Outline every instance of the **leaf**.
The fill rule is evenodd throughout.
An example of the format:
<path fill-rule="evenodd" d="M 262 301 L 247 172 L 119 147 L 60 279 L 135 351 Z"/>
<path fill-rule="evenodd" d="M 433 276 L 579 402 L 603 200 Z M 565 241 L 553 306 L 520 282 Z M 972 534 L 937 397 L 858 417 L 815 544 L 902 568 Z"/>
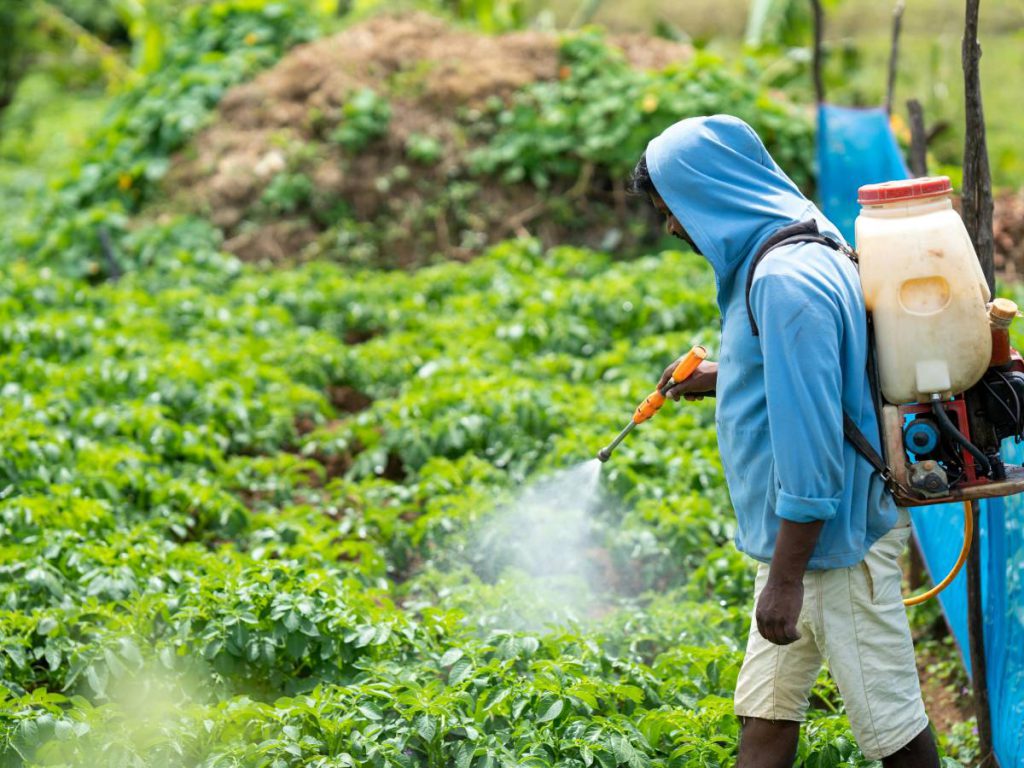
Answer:
<path fill-rule="evenodd" d="M 355 632 L 355 647 L 360 648 L 365 647 L 371 643 L 376 636 L 377 628 L 372 624 L 358 627 Z"/>
<path fill-rule="evenodd" d="M 39 729 L 36 720 L 23 720 L 18 728 L 18 737 L 21 742 L 30 747 L 34 747 L 38 745 L 40 738 Z"/>
<path fill-rule="evenodd" d="M 463 657 L 464 651 L 460 648 L 451 648 L 443 654 L 439 662 L 440 667 L 449 667 Z"/>
<path fill-rule="evenodd" d="M 564 701 L 561 699 L 557 699 L 548 702 L 542 701 L 538 707 L 538 716 L 535 721 L 538 724 L 552 721 L 557 718 L 564 708 Z"/>
<path fill-rule="evenodd" d="M 508 688 L 502 688 L 500 689 L 492 690 L 490 700 L 484 708 L 483 712 L 489 712 L 508 697 L 512 693 L 512 689 Z"/>
<path fill-rule="evenodd" d="M 533 656 L 539 648 L 540 644 L 538 639 L 532 636 L 526 636 L 521 638 L 521 646 L 526 656 Z"/>
<path fill-rule="evenodd" d="M 302 657 L 305 652 L 308 645 L 308 639 L 303 633 L 292 633 L 287 636 L 285 643 L 285 650 L 287 655 L 293 659 L 298 659 Z"/>
<path fill-rule="evenodd" d="M 145 664 L 141 653 L 133 641 L 127 637 L 119 639 L 120 653 L 121 657 L 136 668 L 140 668 Z"/>
<path fill-rule="evenodd" d="M 423 713 L 415 717 L 414 726 L 417 732 L 424 741 L 429 743 L 433 741 L 437 732 L 436 722 L 428 715 Z"/>
<path fill-rule="evenodd" d="M 55 671 L 60 667 L 62 660 L 62 653 L 58 648 L 47 646 L 44 652 L 44 655 L 48 666 L 51 671 Z"/>
<path fill-rule="evenodd" d="M 511 708 L 511 715 L 514 720 L 518 720 L 530 702 L 529 697 L 523 696 L 515 700 Z"/>
<path fill-rule="evenodd" d="M 90 687 L 98 697 L 105 697 L 108 675 L 105 668 L 101 668 L 94 664 L 88 666 L 85 670 L 86 679 Z"/>
<path fill-rule="evenodd" d="M 38 624 L 36 630 L 37 634 L 44 636 L 51 634 L 58 626 L 58 622 L 53 617 L 44 617 Z"/>
<path fill-rule="evenodd" d="M 613 734 L 610 739 L 610 746 L 615 757 L 620 763 L 624 763 L 631 768 L 648 768 L 650 761 L 646 756 L 636 750 L 626 737 L 619 734 Z"/>
<path fill-rule="evenodd" d="M 463 741 L 454 749 L 455 768 L 470 768 L 474 752 L 474 746 L 469 742 Z"/>
<path fill-rule="evenodd" d="M 377 706 L 371 703 L 367 702 L 358 705 L 357 709 L 368 719 L 372 721 L 379 721 L 383 719 L 383 714 Z"/>
<path fill-rule="evenodd" d="M 63 741 L 69 740 L 75 736 L 73 724 L 67 720 L 61 719 L 56 722 L 54 728 L 54 732 L 57 739 Z"/>
<path fill-rule="evenodd" d="M 7 645 L 4 649 L 16 667 L 20 669 L 25 669 L 28 663 L 28 659 L 26 654 L 26 650 L 22 647 L 17 645 Z"/>
<path fill-rule="evenodd" d="M 466 658 L 461 658 L 452 666 L 449 672 L 449 685 L 453 686 L 457 685 L 469 677 L 472 672 L 472 662 Z"/>

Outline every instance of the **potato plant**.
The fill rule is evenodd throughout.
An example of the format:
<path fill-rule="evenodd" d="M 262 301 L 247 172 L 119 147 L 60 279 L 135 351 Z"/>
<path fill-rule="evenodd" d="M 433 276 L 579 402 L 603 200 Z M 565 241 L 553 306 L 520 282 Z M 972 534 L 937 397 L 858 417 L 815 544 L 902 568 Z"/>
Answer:
<path fill-rule="evenodd" d="M 356 271 L 318 262 L 282 272 L 256 270 L 219 253 L 216 235 L 192 219 L 137 229 L 131 257 L 147 266 L 101 285 L 35 267 L 14 254 L 0 283 L 2 388 L 0 626 L 0 754 L 7 765 L 270 766 L 727 766 L 734 760 L 737 728 L 728 703 L 748 622 L 751 568 L 735 553 L 709 404 L 672 405 L 624 445 L 603 474 L 604 502 L 593 512 L 592 536 L 609 579 L 592 597 L 598 613 L 561 619 L 535 598 L 533 576 L 484 566 L 476 533 L 533 478 L 588 458 L 617 429 L 668 358 L 697 340 L 716 346 L 712 277 L 697 256 L 667 252 L 633 264 L 566 247 L 545 252 L 529 241 L 506 243 L 470 264 L 446 264 L 411 273 Z M 863 765 L 838 711 L 817 710 L 802 753 L 807 765 Z M 353 409 L 338 391 L 364 395 Z"/>

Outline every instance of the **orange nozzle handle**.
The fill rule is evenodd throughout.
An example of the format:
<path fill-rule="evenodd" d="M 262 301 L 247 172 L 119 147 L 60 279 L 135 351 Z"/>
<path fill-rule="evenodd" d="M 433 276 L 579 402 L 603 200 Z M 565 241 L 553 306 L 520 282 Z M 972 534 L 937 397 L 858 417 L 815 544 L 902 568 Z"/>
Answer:
<path fill-rule="evenodd" d="M 696 370 L 699 366 L 701 362 L 707 358 L 708 352 L 703 346 L 695 345 L 691 349 L 678 364 L 664 390 L 689 378 Z"/>
<path fill-rule="evenodd" d="M 649 419 L 661 408 L 667 398 L 659 391 L 655 389 L 637 408 L 633 417 L 633 422 L 637 424 L 641 423 Z"/>
<path fill-rule="evenodd" d="M 693 346 L 680 362 L 675 369 L 669 381 L 664 387 L 649 394 L 637 408 L 633 417 L 633 422 L 639 424 L 651 418 L 664 405 L 666 398 L 665 392 L 672 386 L 681 382 L 688 378 L 695 372 L 699 365 L 707 356 L 707 350 L 702 346 Z"/>

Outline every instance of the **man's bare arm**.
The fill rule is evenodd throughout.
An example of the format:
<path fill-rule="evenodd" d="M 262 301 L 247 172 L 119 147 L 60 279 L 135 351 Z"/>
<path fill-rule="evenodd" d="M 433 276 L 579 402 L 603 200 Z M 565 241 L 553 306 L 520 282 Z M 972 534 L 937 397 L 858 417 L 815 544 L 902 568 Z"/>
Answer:
<path fill-rule="evenodd" d="M 823 525 L 823 521 L 800 523 L 782 519 L 770 567 L 768 580 L 760 595 L 755 614 L 758 630 L 764 638 L 776 644 L 786 645 L 800 638 L 797 625 L 803 599 L 803 576 Z"/>

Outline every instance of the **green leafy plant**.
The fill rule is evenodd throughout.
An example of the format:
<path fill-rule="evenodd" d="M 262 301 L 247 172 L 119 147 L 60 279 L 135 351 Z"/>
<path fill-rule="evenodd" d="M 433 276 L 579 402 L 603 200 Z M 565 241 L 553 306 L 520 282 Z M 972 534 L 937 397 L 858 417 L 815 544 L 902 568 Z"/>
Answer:
<path fill-rule="evenodd" d="M 391 116 L 391 109 L 388 102 L 371 89 L 363 89 L 354 93 L 346 102 L 342 108 L 341 121 L 338 127 L 331 133 L 331 140 L 339 144 L 350 151 L 358 151 L 387 132 Z"/>
<path fill-rule="evenodd" d="M 190 6 L 183 11 L 162 54 L 162 66 L 116 99 L 102 130 L 94 137 L 77 171 L 59 185 L 57 192 L 46 200 L 22 246 L 34 249 L 39 257 L 79 276 L 108 277 L 121 271 L 113 266 L 111 253 L 121 245 L 121 221 L 104 221 L 138 209 L 146 202 L 168 170 L 170 155 L 201 128 L 226 89 L 276 60 L 290 46 L 313 37 L 319 20 L 301 0 L 220 0 Z M 90 232 L 84 240 L 76 237 L 67 222 L 77 217 Z M 105 229 L 108 246 L 101 242 L 100 228 Z"/>
<path fill-rule="evenodd" d="M 313 193 L 313 185 L 308 176 L 302 173 L 295 173 L 283 172 L 275 176 L 267 186 L 261 197 L 261 203 L 268 209 L 271 214 L 292 213 L 308 203 Z"/>
<path fill-rule="evenodd" d="M 442 146 L 437 140 L 429 136 L 422 134 L 414 133 L 408 137 L 405 148 L 407 156 L 414 161 L 425 164 L 431 164 L 435 163 L 440 159 L 442 152 Z"/>
<path fill-rule="evenodd" d="M 599 34 L 585 33 L 566 38 L 562 45 L 562 79 L 529 86 L 510 108 L 497 104 L 493 116 L 496 128 L 487 145 L 472 156 L 479 171 L 499 174 L 508 182 L 526 180 L 545 188 L 557 177 L 578 177 L 587 168 L 604 168 L 614 177 L 625 178 L 651 137 L 680 118 L 724 112 L 746 119 L 763 138 L 771 153 L 799 185 L 807 187 L 812 177 L 809 158 L 814 156 L 810 118 L 782 100 L 769 97 L 759 85 L 750 61 L 736 71 L 711 54 L 699 52 L 690 61 L 655 73 L 632 69 L 617 52 L 607 46 Z"/>
<path fill-rule="evenodd" d="M 480 534 L 515 501 L 519 482 L 581 460 L 612 433 L 666 359 L 695 339 L 714 343 L 713 278 L 698 256 L 668 252 L 633 264 L 574 248 L 543 250 L 528 241 L 504 244 L 470 264 L 447 264 L 411 273 L 345 269 L 321 262 L 267 273 L 218 254 L 216 235 L 203 223 L 185 219 L 141 227 L 126 238 L 125 259 L 138 267 L 110 283 L 48 273 L 16 257 L 0 282 L 0 352 L 7 374 L 0 400 L 0 550 L 0 685 L 0 753 L 7 762 L 181 766 L 238 764 L 493 765 L 731 765 L 739 729 L 729 702 L 749 621 L 750 567 L 734 552 L 710 409 L 702 405 L 670 409 L 623 447 L 601 481 L 607 498 L 591 517 L 592 555 L 607 585 L 568 601 L 545 579 L 522 571 Z M 800 752 L 805 765 L 865 765 L 826 687 Z M 582 605 L 599 606 L 602 618 L 580 622 L 566 615 Z M 645 275 L 669 271 L 677 280 L 650 282 Z"/>

